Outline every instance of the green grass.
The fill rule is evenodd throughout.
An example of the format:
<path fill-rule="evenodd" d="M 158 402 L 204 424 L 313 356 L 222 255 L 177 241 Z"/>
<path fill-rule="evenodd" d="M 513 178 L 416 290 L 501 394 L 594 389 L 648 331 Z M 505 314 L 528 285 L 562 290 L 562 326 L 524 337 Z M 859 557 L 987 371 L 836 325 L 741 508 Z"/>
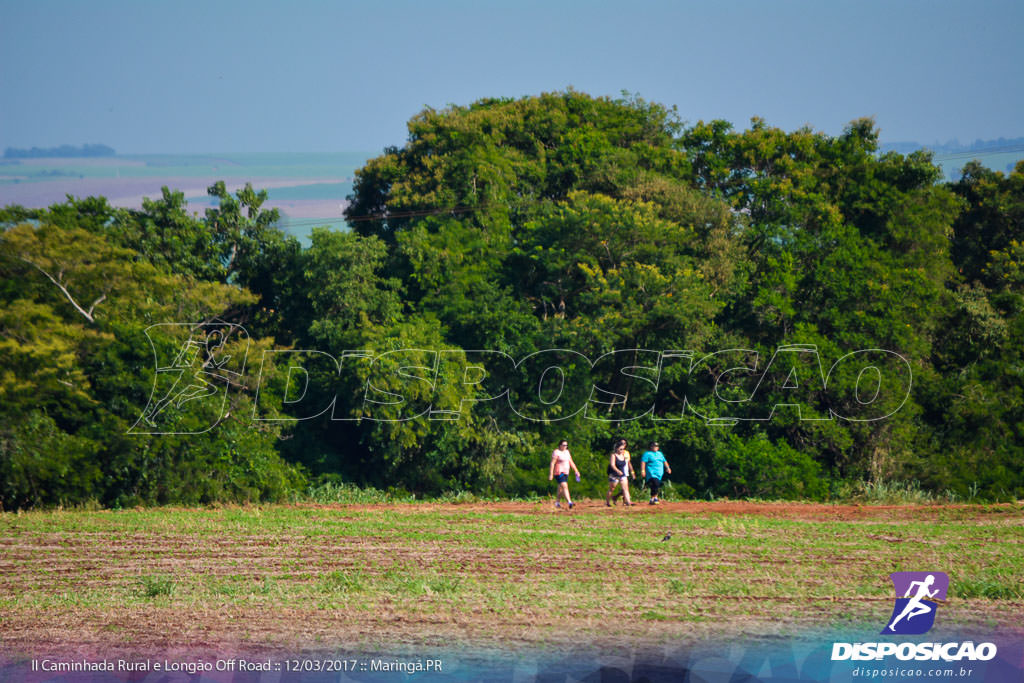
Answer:
<path fill-rule="evenodd" d="M 139 579 L 139 592 L 142 597 L 147 598 L 156 598 L 162 596 L 170 596 L 174 593 L 175 583 L 171 578 L 163 576 L 146 576 Z"/>
<path fill-rule="evenodd" d="M 1017 574 L 1016 576 L 995 574 L 985 571 L 976 576 L 971 576 L 960 580 L 951 591 L 954 596 L 967 599 L 974 598 L 982 598 L 994 600 L 1017 600 L 1024 599 L 1024 576 Z"/>
<path fill-rule="evenodd" d="M 16 614 L 41 618 L 71 609 L 86 622 L 123 608 L 160 607 L 174 614 L 217 613 L 224 609 L 252 610 L 263 615 L 313 610 L 309 617 L 382 619 L 382 629 L 399 613 L 405 623 L 422 621 L 441 631 L 470 618 L 497 633 L 508 619 L 527 620 L 553 633 L 566 625 L 597 634 L 629 633 L 629 620 L 605 627 L 609 606 L 623 603 L 638 622 L 677 636 L 698 621 L 708 628 L 786 623 L 819 626 L 835 621 L 874 626 L 891 607 L 890 571 L 935 570 L 950 573 L 950 601 L 976 619 L 1007 619 L 1018 612 L 1024 589 L 1020 548 L 1024 545 L 1024 507 L 977 507 L 969 510 L 929 508 L 910 519 L 810 520 L 759 516 L 606 510 L 595 501 L 585 514 L 553 513 L 548 503 L 526 504 L 524 512 L 451 505 L 315 505 L 107 511 L 59 511 L 0 514 L 0 543 L 4 549 L 0 620 Z M 125 641 L 148 637 L 122 622 Z"/>
<path fill-rule="evenodd" d="M 319 583 L 324 592 L 328 593 L 341 592 L 339 593 L 360 592 L 367 590 L 367 582 L 363 574 L 359 572 L 354 572 L 332 571 L 323 576 Z"/>

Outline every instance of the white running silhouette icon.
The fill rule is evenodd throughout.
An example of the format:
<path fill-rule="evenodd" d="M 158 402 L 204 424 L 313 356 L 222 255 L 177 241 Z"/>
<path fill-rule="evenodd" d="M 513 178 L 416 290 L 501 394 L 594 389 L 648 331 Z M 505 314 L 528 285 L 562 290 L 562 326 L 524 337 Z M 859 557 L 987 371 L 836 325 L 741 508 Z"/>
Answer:
<path fill-rule="evenodd" d="M 933 607 L 923 602 L 927 599 L 932 598 L 938 593 L 940 589 L 928 590 L 935 582 L 935 575 L 930 574 L 922 581 L 915 581 L 910 583 L 904 597 L 910 599 L 903 610 L 888 626 L 889 630 L 895 632 L 895 625 L 905 617 L 908 621 L 915 616 L 926 614 L 933 611 Z M 918 587 L 916 592 L 911 598 L 911 594 L 916 586 Z"/>

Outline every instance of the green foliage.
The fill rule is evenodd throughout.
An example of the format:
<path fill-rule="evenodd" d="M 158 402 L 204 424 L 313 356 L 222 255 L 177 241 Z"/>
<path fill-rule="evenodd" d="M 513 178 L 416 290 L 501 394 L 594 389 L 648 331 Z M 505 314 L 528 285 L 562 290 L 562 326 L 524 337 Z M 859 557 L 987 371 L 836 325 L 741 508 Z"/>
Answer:
<path fill-rule="evenodd" d="M 1008 175 L 985 168 L 976 162 L 971 162 L 964 168 L 961 180 L 952 185 L 952 189 L 965 200 L 967 207 L 954 225 L 952 250 L 955 263 L 966 281 L 979 280 L 992 289 L 999 290 L 1014 283 L 1003 281 L 1003 270 L 996 262 L 1005 259 L 1018 248 L 1024 228 L 1024 164 L 1019 162 L 1013 173 Z"/>
<path fill-rule="evenodd" d="M 139 593 L 141 597 L 152 599 L 163 596 L 172 596 L 174 592 L 176 584 L 172 578 L 164 576 L 144 576 L 139 579 Z"/>
<path fill-rule="evenodd" d="M 98 445 L 88 439 L 69 434 L 61 430 L 53 420 L 40 411 L 31 411 L 13 424 L 9 422 L 0 430 L 0 509 L 8 510 L 26 508 L 39 505 L 52 506 L 81 502 L 94 496 L 101 479 L 101 474 L 96 458 Z"/>
<path fill-rule="evenodd" d="M 311 236 L 311 246 L 302 254 L 303 283 L 312 319 L 307 334 L 321 344 L 317 348 L 334 353 L 349 349 L 359 348 L 365 328 L 372 326 L 389 327 L 399 320 L 401 309 L 397 279 L 385 278 L 380 274 L 387 251 L 386 247 L 377 237 L 362 237 L 354 233 L 330 231 L 326 229 L 314 229 Z"/>
<path fill-rule="evenodd" d="M 9 285 L 0 290 L 0 397 L 0 416 L 6 426 L 0 434 L 0 469 L 4 472 L 0 503 L 5 509 L 77 503 L 96 499 L 110 506 L 149 503 L 206 503 L 223 500 L 250 501 L 281 498 L 303 482 L 303 474 L 280 459 L 275 443 L 281 427 L 248 424 L 257 377 L 246 375 L 236 387 L 223 386 L 225 412 L 236 416 L 223 421 L 216 432 L 148 434 L 130 433 L 133 424 L 148 410 L 151 394 L 159 400 L 153 370 L 154 356 L 145 332 L 153 323 L 194 322 L 212 319 L 254 302 L 254 296 L 236 287 L 168 272 L 131 249 L 113 244 L 107 226 L 90 223 L 95 204 L 73 201 L 36 215 L 35 222 L 9 226 L 0 237 L 0 266 Z M 209 426 L 208 411 L 200 400 L 168 409 L 178 424 L 198 432 Z M 90 229 L 74 227 L 73 212 L 86 211 L 80 223 Z M 252 344 L 257 354 L 273 342 L 256 339 Z M 227 353 L 243 359 L 242 349 L 229 349 Z M 263 371 L 272 376 L 275 368 L 269 364 Z M 163 349 L 173 357 L 176 347 Z"/>
<path fill-rule="evenodd" d="M 154 265 L 175 274 L 190 275 L 202 280 L 222 280 L 224 276 L 222 257 L 207 225 L 193 214 L 188 214 L 184 193 L 171 190 L 165 186 L 161 189 L 162 197 L 156 200 L 145 198 L 142 203 L 142 209 L 121 212 L 107 230 L 116 242 L 147 255 Z"/>
<path fill-rule="evenodd" d="M 882 505 L 907 504 L 929 504 L 952 503 L 960 500 L 956 495 L 949 492 L 943 495 L 924 489 L 919 481 L 915 480 L 896 482 L 880 481 L 863 481 L 847 482 L 842 485 L 837 492 L 837 497 L 842 500 L 846 500 L 860 503 Z M 963 500 L 971 503 L 973 496 Z"/>
<path fill-rule="evenodd" d="M 742 438 L 730 433 L 724 444 L 711 455 L 710 470 L 707 474 L 707 490 L 714 495 L 744 498 L 785 498 L 821 500 L 828 494 L 828 486 L 822 475 L 820 465 L 810 456 L 794 449 L 785 443 L 773 443 L 761 433 L 749 438 Z"/>
<path fill-rule="evenodd" d="M 297 502 L 312 502 L 322 504 L 336 503 L 351 504 L 375 504 L 405 502 L 415 502 L 415 497 L 411 494 L 393 489 L 389 491 L 380 490 L 367 486 L 359 486 L 341 481 L 336 475 L 324 475 L 318 483 L 310 486 L 302 493 L 296 492 L 292 494 L 292 501 Z"/>
<path fill-rule="evenodd" d="M 353 232 L 314 231 L 307 249 L 275 227 L 279 217 L 250 184 L 232 195 L 221 181 L 207 190 L 219 203 L 201 216 L 188 214 L 182 192 L 167 189 L 137 210 L 114 209 L 102 198 L 72 199 L 44 210 L 6 207 L 0 216 L 0 474 L 0 506 L 14 508 L 99 501 L 106 505 L 295 499 L 348 502 L 432 496 L 548 496 L 550 450 L 565 436 L 584 477 L 573 493 L 602 497 L 611 438 L 628 437 L 637 458 L 652 436 L 662 441 L 679 495 L 802 498 L 1010 500 L 1024 496 L 1024 381 L 1024 165 L 1007 175 L 969 164 L 958 182 L 944 185 L 928 153 L 880 154 L 874 122 L 857 119 L 837 138 L 805 128 L 787 133 L 756 118 L 744 132 L 721 120 L 681 126 L 672 110 L 634 97 L 596 98 L 571 90 L 518 99 L 492 99 L 420 113 L 409 122 L 409 139 L 359 168 L 346 214 Z M 234 374 L 203 399 L 151 404 L 175 387 L 173 375 L 153 369 L 153 358 L 173 357 L 192 337 L 153 325 L 212 321 L 243 325 L 250 335 L 223 347 Z M 871 350 L 879 398 L 865 402 L 862 365 L 840 362 L 854 351 Z M 570 379 L 560 391 L 538 380 L 557 355 Z M 151 436 L 134 425 L 158 414 L 175 432 Z M 659 366 L 659 351 L 692 352 Z M 815 349 L 817 357 L 787 355 L 778 349 Z"/>
<path fill-rule="evenodd" d="M 366 591 L 367 586 L 367 580 L 361 573 L 355 572 L 351 572 L 333 571 L 323 576 L 320 582 L 323 591 L 329 593 L 345 593 Z"/>
<path fill-rule="evenodd" d="M 962 578 L 955 582 L 954 589 L 956 597 L 963 599 L 980 598 L 991 600 L 1018 600 L 1024 597 L 1024 584 L 1019 577 L 1008 574 L 999 575 L 992 572 L 985 572 L 978 576 L 969 578 Z"/>

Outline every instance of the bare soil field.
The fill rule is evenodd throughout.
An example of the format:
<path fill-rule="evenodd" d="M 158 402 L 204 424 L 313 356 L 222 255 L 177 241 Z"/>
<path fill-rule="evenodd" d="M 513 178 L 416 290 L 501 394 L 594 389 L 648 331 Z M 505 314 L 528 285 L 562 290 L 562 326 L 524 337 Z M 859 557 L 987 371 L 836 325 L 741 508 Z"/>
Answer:
<path fill-rule="evenodd" d="M 730 637 L 764 641 L 816 630 L 877 634 L 893 607 L 890 571 L 941 570 L 950 574 L 950 595 L 935 631 L 946 634 L 996 631 L 1024 639 L 1024 505 L 878 506 L 729 502 L 683 502 L 607 509 L 602 501 L 581 501 L 574 510 L 555 510 L 550 502 L 370 505 L 300 505 L 112 511 L 63 511 L 0 515 L 0 652 L 37 656 L 51 653 L 117 656 L 206 652 L 279 653 L 333 649 L 394 650 L 459 646 L 524 650 L 704 642 Z"/>
<path fill-rule="evenodd" d="M 181 192 L 187 197 L 203 197 L 204 201 L 190 203 L 190 208 L 201 215 L 209 202 L 205 200 L 207 188 L 219 180 L 224 180 L 228 189 L 233 192 L 251 181 L 256 189 L 267 189 L 302 186 L 321 183 L 328 184 L 343 182 L 344 178 L 306 179 L 278 178 L 262 178 L 257 179 L 210 175 L 206 176 L 187 176 L 108 178 L 89 177 L 35 182 L 0 184 L 0 206 L 16 204 L 30 208 L 44 208 L 64 201 L 67 195 L 78 197 L 105 196 L 113 207 L 141 208 L 143 198 L 159 199 L 163 185 Z M 342 200 L 272 200 L 265 204 L 266 208 L 278 208 L 293 218 L 311 218 L 340 217 Z"/>

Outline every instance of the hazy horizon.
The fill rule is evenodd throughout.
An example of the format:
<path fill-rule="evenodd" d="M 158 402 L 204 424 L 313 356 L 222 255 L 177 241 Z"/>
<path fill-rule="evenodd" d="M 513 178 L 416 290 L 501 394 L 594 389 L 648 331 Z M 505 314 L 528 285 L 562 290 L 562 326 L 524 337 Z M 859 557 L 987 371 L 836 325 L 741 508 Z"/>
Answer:
<path fill-rule="evenodd" d="M 328 3 L 309 0 L 287 6 L 267 1 L 206 3 L 99 0 L 95 2 L 0 0 L 0 149 L 100 143 L 126 154 L 215 154 L 369 151 L 406 142 L 406 122 L 427 106 L 464 105 L 485 97 L 516 97 L 571 87 L 595 95 L 618 96 L 625 90 L 677 109 L 682 121 L 724 119 L 743 130 L 754 115 L 788 131 L 805 125 L 835 136 L 853 119 L 873 115 L 884 141 L 929 144 L 1024 136 L 1018 114 L 1024 107 L 1024 64 L 1016 53 L 1024 6 L 1003 0 L 978 3 L 921 1 L 840 3 L 739 1 L 726 4 L 683 3 L 655 0 L 634 4 L 557 2 L 477 3 L 455 0 L 424 4 L 388 0 L 378 3 Z"/>

